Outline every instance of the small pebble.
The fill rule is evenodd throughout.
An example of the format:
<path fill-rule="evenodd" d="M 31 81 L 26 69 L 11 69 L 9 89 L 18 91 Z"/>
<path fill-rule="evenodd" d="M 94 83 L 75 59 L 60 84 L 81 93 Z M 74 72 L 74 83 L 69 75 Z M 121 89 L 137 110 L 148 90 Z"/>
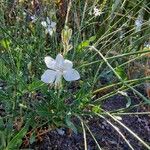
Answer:
<path fill-rule="evenodd" d="M 59 135 L 63 136 L 65 133 L 65 131 L 64 130 L 60 128 L 59 130 L 58 128 L 56 129 Z"/>

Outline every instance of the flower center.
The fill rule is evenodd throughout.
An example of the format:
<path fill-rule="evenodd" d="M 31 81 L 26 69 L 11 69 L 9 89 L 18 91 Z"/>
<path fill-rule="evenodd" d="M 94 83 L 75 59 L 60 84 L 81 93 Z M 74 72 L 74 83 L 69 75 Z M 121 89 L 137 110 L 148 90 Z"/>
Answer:
<path fill-rule="evenodd" d="M 62 74 L 64 70 L 62 66 L 60 65 L 56 65 L 55 70 L 61 72 Z"/>

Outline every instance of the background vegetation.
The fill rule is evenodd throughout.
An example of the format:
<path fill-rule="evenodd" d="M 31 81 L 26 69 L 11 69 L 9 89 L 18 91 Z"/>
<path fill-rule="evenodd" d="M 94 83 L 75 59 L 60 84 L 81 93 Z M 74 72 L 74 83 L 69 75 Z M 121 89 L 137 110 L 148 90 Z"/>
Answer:
<path fill-rule="evenodd" d="M 0 149 L 16 149 L 20 147 L 22 143 L 22 139 L 26 137 L 31 145 L 37 137 L 37 129 L 47 127 L 49 130 L 62 127 L 70 128 L 75 133 L 83 131 L 85 142 L 85 150 L 86 148 L 86 131 L 90 130 L 86 124 L 86 120 L 87 116 L 100 117 L 109 121 L 113 120 L 125 128 L 148 149 L 150 149 L 149 144 L 145 142 L 117 119 L 113 113 L 105 110 L 101 107 L 102 102 L 117 94 L 121 94 L 125 96 L 127 101 L 125 109 L 114 110 L 118 117 L 120 112 L 130 114 L 130 107 L 137 107 L 132 104 L 130 96 L 128 96 L 127 90 L 133 91 L 134 94 L 142 99 L 140 105 L 145 104 L 150 105 L 150 88 L 149 84 L 150 76 L 150 45 L 149 41 L 150 29 L 150 2 L 147 0 L 104 0 L 100 1 L 84 0 L 45 0 L 41 1 L 35 0 L 31 1 L 25 0 L 1 0 L 0 5 L 0 96 Z M 63 80 L 62 88 L 57 89 L 44 83 L 40 79 L 42 74 L 46 68 L 44 61 L 44 57 L 48 55 L 55 58 L 58 53 L 64 53 L 65 49 L 65 45 L 62 40 L 62 30 L 66 30 L 67 26 L 73 34 L 68 39 L 68 44 L 72 45 L 72 49 L 63 56 L 72 61 L 76 70 L 80 73 L 81 79 L 74 82 L 67 82 Z M 51 36 L 45 33 L 45 29 L 40 23 L 48 17 L 56 23 L 56 32 Z M 141 86 L 147 91 L 147 95 L 138 90 L 136 86 Z M 124 139 L 132 150 L 133 148 L 126 138 L 122 135 Z M 99 14 L 95 15 L 94 8 L 98 10 Z M 77 120 L 82 123 L 80 125 L 73 120 Z M 101 149 L 99 144 L 94 139 L 99 149 Z"/>

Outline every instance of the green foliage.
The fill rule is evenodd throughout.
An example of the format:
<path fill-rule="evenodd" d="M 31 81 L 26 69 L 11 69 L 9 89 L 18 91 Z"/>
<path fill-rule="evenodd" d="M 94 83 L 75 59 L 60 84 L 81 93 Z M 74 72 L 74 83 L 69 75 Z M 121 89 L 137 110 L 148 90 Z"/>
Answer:
<path fill-rule="evenodd" d="M 143 78 L 144 74 L 143 67 L 145 64 L 145 58 L 149 59 L 149 48 L 144 44 L 149 42 L 150 21 L 149 18 L 149 8 L 150 3 L 146 0 L 136 0 L 128 1 L 124 0 L 82 1 L 73 1 L 68 12 L 68 23 L 65 25 L 65 10 L 60 9 L 60 4 L 50 1 L 41 1 L 39 8 L 44 10 L 40 11 L 32 8 L 34 4 L 30 2 L 21 1 L 13 5 L 12 2 L 2 0 L 0 7 L 0 105 L 2 105 L 4 110 L 4 114 L 0 115 L 0 149 L 19 149 L 22 143 L 22 139 L 28 131 L 30 125 L 30 130 L 33 130 L 44 125 L 56 128 L 61 127 L 66 127 L 71 129 L 77 134 L 78 124 L 75 123 L 74 118 L 83 118 L 88 115 L 103 114 L 110 116 L 101 108 L 102 104 L 101 100 L 105 100 L 115 95 L 120 91 L 126 91 L 129 89 L 144 100 L 148 101 L 146 97 L 141 93 L 135 90 L 134 87 L 148 80 L 147 78 Z M 76 81 L 71 83 L 63 81 L 61 86 L 57 89 L 52 85 L 47 85 L 40 80 L 42 74 L 46 68 L 44 62 L 44 57 L 49 55 L 53 58 L 62 51 L 65 55 L 65 59 L 71 60 L 76 68 L 79 72 L 81 77 L 80 81 Z M 52 36 L 45 34 L 45 30 L 40 23 L 48 16 L 57 23 L 56 30 Z M 13 128 L 14 122 L 16 117 L 24 117 L 24 123 L 18 132 Z M 140 15 L 143 18 L 140 30 L 136 31 L 136 21 Z M 134 77 L 131 81 L 129 75 L 133 71 L 136 75 L 137 70 L 140 72 L 139 78 Z M 130 108 L 132 104 L 130 96 L 126 95 L 125 98 L 127 99 L 126 108 Z M 101 14 L 94 17 L 93 8 L 96 7 L 100 10 Z M 140 64 L 138 69 L 132 69 L 131 62 Z M 33 132 L 29 142 L 31 143 L 35 141 L 36 134 Z M 32 20 L 31 16 L 36 15 L 36 21 Z M 32 124 L 30 119 L 32 115 Z M 96 51 L 92 49 L 94 47 Z"/>

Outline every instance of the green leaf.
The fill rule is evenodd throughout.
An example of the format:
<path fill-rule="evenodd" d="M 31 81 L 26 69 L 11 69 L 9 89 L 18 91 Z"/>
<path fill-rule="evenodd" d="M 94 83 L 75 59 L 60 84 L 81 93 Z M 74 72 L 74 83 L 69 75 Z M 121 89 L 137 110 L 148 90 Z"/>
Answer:
<path fill-rule="evenodd" d="M 0 76 L 6 77 L 6 76 L 9 72 L 8 66 L 7 68 L 3 60 L 1 58 L 0 63 Z"/>
<path fill-rule="evenodd" d="M 0 117 L 0 130 L 2 130 L 2 132 L 5 128 L 4 127 L 4 123 L 2 117 Z"/>
<path fill-rule="evenodd" d="M 89 42 L 93 42 L 96 38 L 96 36 L 93 36 L 89 38 Z"/>
<path fill-rule="evenodd" d="M 97 107 L 96 105 L 92 107 L 92 112 L 96 113 L 100 113 L 101 111 L 99 104 Z"/>
<path fill-rule="evenodd" d="M 4 39 L 3 38 L 0 42 L 1 45 L 6 49 L 8 49 L 10 46 L 10 40 Z"/>
<path fill-rule="evenodd" d="M 127 79 L 127 76 L 124 68 L 119 67 L 118 66 L 115 70 L 118 75 L 123 79 L 125 79 L 123 80 Z"/>
<path fill-rule="evenodd" d="M 24 137 L 28 130 L 30 119 L 29 120 L 23 128 L 14 136 L 8 144 L 6 148 L 6 149 L 10 150 L 8 149 L 12 150 L 10 149 L 15 149 L 19 148 L 22 143 L 22 138 Z"/>
<path fill-rule="evenodd" d="M 90 46 L 90 42 L 93 42 L 96 38 L 96 36 L 93 36 L 89 38 L 89 39 L 82 42 L 78 45 L 77 50 L 80 51 L 85 48 L 89 46 Z"/>
<path fill-rule="evenodd" d="M 83 41 L 83 42 L 79 44 L 77 50 L 79 51 L 88 46 L 89 46 L 89 41 L 87 40 L 88 41 Z"/>
<path fill-rule="evenodd" d="M 73 130 L 76 135 L 77 133 L 77 129 L 74 124 L 71 120 L 71 116 L 69 115 L 67 115 L 65 120 L 68 127 Z"/>
<path fill-rule="evenodd" d="M 0 131 L 0 149 L 4 149 L 6 146 L 6 140 L 4 131 Z"/>
<path fill-rule="evenodd" d="M 34 134 L 32 134 L 30 138 L 30 143 L 31 145 L 34 141 L 35 143 L 36 138 L 36 135 Z"/>
<path fill-rule="evenodd" d="M 36 90 L 42 86 L 44 85 L 42 81 L 38 80 L 33 81 L 31 84 L 28 85 L 28 90 L 31 92 Z"/>
<path fill-rule="evenodd" d="M 36 112 L 39 116 L 40 114 L 40 117 L 49 117 L 50 118 L 52 116 L 53 110 L 52 111 L 47 103 L 40 103 L 42 104 L 37 104 L 36 107 Z"/>

